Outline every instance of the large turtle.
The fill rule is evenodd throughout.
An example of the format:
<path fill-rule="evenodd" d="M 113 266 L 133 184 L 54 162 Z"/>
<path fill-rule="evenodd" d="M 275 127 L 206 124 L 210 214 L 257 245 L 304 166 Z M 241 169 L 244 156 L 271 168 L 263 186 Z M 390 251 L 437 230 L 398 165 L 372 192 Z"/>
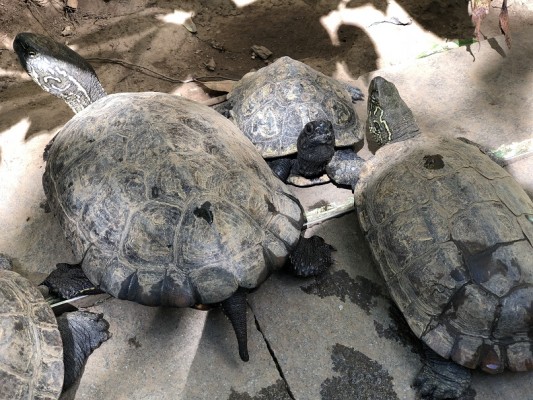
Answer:
<path fill-rule="evenodd" d="M 52 309 L 43 297 L 40 291 L 25 278 L 13 271 L 10 259 L 0 253 L 0 398 L 5 400 L 32 399 L 52 400 L 62 398 L 73 398 L 76 389 L 87 359 L 92 352 L 111 336 L 108 331 L 109 325 L 102 315 L 89 312 L 76 311 L 63 314 L 56 319 Z"/>
<path fill-rule="evenodd" d="M 62 128 L 49 148 L 43 184 L 49 205 L 63 228 L 83 271 L 92 283 L 113 296 L 151 306 L 202 307 L 221 303 L 236 332 L 241 359 L 248 361 L 246 338 L 246 292 L 262 283 L 271 272 L 282 267 L 291 255 L 293 271 L 301 275 L 319 273 L 331 264 L 331 249 L 320 237 L 300 238 L 304 219 L 301 205 L 285 185 L 277 179 L 250 141 L 228 120 L 212 109 L 190 100 L 162 93 L 126 93 L 106 95 L 90 65 L 77 53 L 45 36 L 22 32 L 15 38 L 14 47 L 24 68 L 43 89 L 65 100 L 77 114 Z M 70 272 L 63 268 L 45 281 L 54 290 L 54 282 Z M 70 298 L 74 291 L 59 293 Z"/>
<path fill-rule="evenodd" d="M 269 163 L 280 179 L 299 185 L 307 185 L 328 180 L 324 173 L 334 154 L 333 146 L 344 147 L 353 145 L 362 139 L 363 134 L 362 125 L 353 107 L 353 102 L 363 99 L 363 93 L 358 89 L 340 82 L 317 71 L 301 62 L 286 56 L 278 59 L 273 63 L 257 71 L 246 74 L 234 87 L 228 95 L 228 101 L 218 109 L 234 122 L 254 144 L 264 158 L 269 159 Z M 345 151 L 339 154 L 327 172 L 334 180 L 341 167 L 338 160 L 350 160 L 350 155 Z"/>
<path fill-rule="evenodd" d="M 533 202 L 508 173 L 475 146 L 458 139 L 421 133 L 410 110 L 401 98 L 394 84 L 377 76 L 370 82 L 367 126 L 374 141 L 383 146 L 364 165 L 355 189 L 355 201 L 358 217 L 374 258 L 384 278 L 392 298 L 403 314 L 414 334 L 439 356 L 430 353 L 415 383 L 422 394 L 436 398 L 455 398 L 465 391 L 471 382 L 469 369 L 479 368 L 490 373 L 498 373 L 504 370 L 520 371 L 533 370 Z"/>

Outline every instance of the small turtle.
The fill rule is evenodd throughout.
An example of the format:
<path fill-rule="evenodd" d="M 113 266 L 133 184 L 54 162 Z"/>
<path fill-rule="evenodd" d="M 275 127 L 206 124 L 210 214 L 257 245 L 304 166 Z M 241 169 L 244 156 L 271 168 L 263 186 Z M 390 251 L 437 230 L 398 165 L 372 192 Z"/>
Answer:
<path fill-rule="evenodd" d="M 12 400 L 23 399 L 55 399 L 73 396 L 89 355 L 111 336 L 108 331 L 109 325 L 101 314 L 77 311 L 65 313 L 56 319 L 50 305 L 46 302 L 38 288 L 33 285 L 25 278 L 11 270 L 11 261 L 1 253 L 0 255 L 0 398 Z"/>
<path fill-rule="evenodd" d="M 228 95 L 228 101 L 217 109 L 231 119 L 256 146 L 263 157 L 269 159 L 269 164 L 280 179 L 301 186 L 329 181 L 325 168 L 335 154 L 334 146 L 341 147 L 351 146 L 362 139 L 363 133 L 360 121 L 351 103 L 364 98 L 360 90 L 329 77 L 300 62 L 285 56 L 258 71 L 247 74 L 239 81 Z M 340 166 L 336 163 L 334 167 L 327 171 L 331 177 Z"/>
<path fill-rule="evenodd" d="M 395 86 L 380 76 L 370 82 L 367 126 L 374 141 L 383 146 L 364 165 L 355 189 L 355 202 L 359 220 L 373 255 L 394 301 L 405 317 L 412 331 L 432 350 L 415 382 L 422 395 L 440 399 L 459 397 L 470 385 L 470 369 L 479 368 L 491 374 L 505 370 L 520 371 L 533 370 L 533 204 L 525 192 L 509 174 L 475 146 L 458 139 L 421 133 L 410 110 L 401 98 Z"/>
<path fill-rule="evenodd" d="M 246 292 L 260 285 L 270 273 L 282 267 L 290 255 L 293 272 L 300 275 L 317 274 L 331 265 L 331 247 L 318 237 L 304 238 L 300 236 L 304 221 L 301 205 L 285 185 L 277 179 L 250 141 L 227 119 L 208 107 L 184 98 L 156 92 L 106 95 L 93 69 L 82 57 L 67 47 L 41 35 L 22 33 L 15 38 L 14 47 L 24 68 L 41 88 L 63 99 L 77 113 L 55 137 L 49 148 L 43 184 L 48 203 L 59 221 L 89 282 L 80 284 L 79 290 L 94 285 L 113 296 L 151 306 L 198 307 L 221 304 L 236 331 L 241 359 L 248 361 L 246 322 Z M 55 282 L 78 271 L 63 266 L 45 281 L 56 292 Z M 75 295 L 76 290 L 58 292 L 65 298 Z"/>

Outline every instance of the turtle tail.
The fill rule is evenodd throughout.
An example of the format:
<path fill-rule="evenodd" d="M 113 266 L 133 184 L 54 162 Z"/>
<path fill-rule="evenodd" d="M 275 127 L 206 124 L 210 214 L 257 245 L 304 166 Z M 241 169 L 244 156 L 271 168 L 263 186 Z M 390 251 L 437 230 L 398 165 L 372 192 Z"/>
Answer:
<path fill-rule="evenodd" d="M 223 311 L 230 321 L 236 334 L 238 345 L 240 358 L 246 362 L 250 359 L 249 358 L 247 343 L 247 311 L 246 309 L 247 305 L 246 300 L 247 290 L 243 288 L 239 288 L 232 296 L 221 303 Z"/>

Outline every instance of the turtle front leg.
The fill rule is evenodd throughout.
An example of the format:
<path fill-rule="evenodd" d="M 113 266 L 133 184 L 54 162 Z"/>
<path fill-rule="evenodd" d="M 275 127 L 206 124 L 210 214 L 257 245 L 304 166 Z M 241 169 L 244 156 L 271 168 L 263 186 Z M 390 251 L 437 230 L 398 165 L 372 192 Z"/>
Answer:
<path fill-rule="evenodd" d="M 424 365 L 416 377 L 413 385 L 424 399 L 458 399 L 467 394 L 470 388 L 472 375 L 470 370 L 450 360 L 444 359 L 433 351 L 428 347 L 424 345 Z"/>
<path fill-rule="evenodd" d="M 247 345 L 247 304 L 246 302 L 247 290 L 243 288 L 239 288 L 232 296 L 221 303 L 222 309 L 224 313 L 230 321 L 236 334 L 238 345 L 240 358 L 245 362 L 249 361 L 249 357 Z"/>
<path fill-rule="evenodd" d="M 331 160 L 326 167 L 326 172 L 330 179 L 338 185 L 348 186 L 354 189 L 359 179 L 360 174 L 365 161 L 355 153 L 355 151 L 351 149 L 340 149 L 342 150 L 337 150 Z"/>
<path fill-rule="evenodd" d="M 109 323 L 103 318 L 102 314 L 97 314 L 89 312 L 77 311 L 62 314 L 57 320 L 59 331 L 62 339 L 63 347 L 64 373 L 63 393 L 75 385 L 74 390 L 76 389 L 80 379 L 87 360 L 91 353 L 104 342 L 111 337 L 109 330 Z"/>
<path fill-rule="evenodd" d="M 288 179 L 295 162 L 295 160 L 290 158 L 279 158 L 271 160 L 267 160 L 267 163 L 274 173 L 282 182 L 286 183 Z"/>
<path fill-rule="evenodd" d="M 47 286 L 50 292 L 61 297 L 61 298 L 68 299 L 82 295 L 103 293 L 87 278 L 81 267 L 81 264 L 74 264 L 58 263 L 56 267 L 42 283 Z"/>
<path fill-rule="evenodd" d="M 287 268 L 294 276 L 305 277 L 316 276 L 325 272 L 333 263 L 332 254 L 334 247 L 326 243 L 322 237 L 315 235 L 309 238 L 301 237 L 297 246 L 289 256 L 289 263 Z"/>

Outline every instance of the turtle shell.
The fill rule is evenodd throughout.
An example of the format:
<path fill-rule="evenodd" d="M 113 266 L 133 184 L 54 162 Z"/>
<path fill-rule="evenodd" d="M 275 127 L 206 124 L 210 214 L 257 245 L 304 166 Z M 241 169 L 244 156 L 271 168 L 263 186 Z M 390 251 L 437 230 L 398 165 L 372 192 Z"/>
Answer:
<path fill-rule="evenodd" d="M 282 266 L 288 254 L 299 241 L 303 218 L 300 204 L 275 176 L 249 140 L 229 121 L 214 110 L 189 100 L 170 95 L 153 93 L 122 93 L 108 96 L 92 104 L 69 121 L 57 135 L 50 149 L 43 184 L 51 208 L 57 216 L 88 278 L 102 289 L 116 297 L 150 305 L 187 306 L 220 302 L 231 296 L 239 287 L 252 288 L 257 286 L 274 270 Z"/>
<path fill-rule="evenodd" d="M 297 153 L 297 138 L 307 122 L 323 118 L 332 122 L 335 134 L 336 146 L 349 146 L 361 140 L 363 135 L 360 121 L 353 107 L 351 97 L 344 86 L 340 82 L 317 71 L 303 63 L 284 56 L 271 64 L 255 72 L 247 74 L 237 83 L 227 97 L 231 105 L 230 117 L 259 150 L 263 157 L 270 158 Z"/>
<path fill-rule="evenodd" d="M 27 279 L 12 271 L 0 269 L 0 376 L 1 398 L 6 399 L 40 399 L 47 400 L 58 399 L 61 393 L 64 374 L 62 341 L 53 312 L 37 288 L 30 283 Z"/>
<path fill-rule="evenodd" d="M 385 280 L 391 296 L 404 315 L 413 332 L 437 353 L 469 368 L 479 367 L 490 373 L 500 372 L 505 368 L 518 371 L 533 370 L 533 204 L 525 192 L 508 173 L 473 146 L 458 140 L 422 136 L 399 143 L 386 145 L 365 165 L 355 192 L 355 200 L 360 221 L 373 255 Z"/>

